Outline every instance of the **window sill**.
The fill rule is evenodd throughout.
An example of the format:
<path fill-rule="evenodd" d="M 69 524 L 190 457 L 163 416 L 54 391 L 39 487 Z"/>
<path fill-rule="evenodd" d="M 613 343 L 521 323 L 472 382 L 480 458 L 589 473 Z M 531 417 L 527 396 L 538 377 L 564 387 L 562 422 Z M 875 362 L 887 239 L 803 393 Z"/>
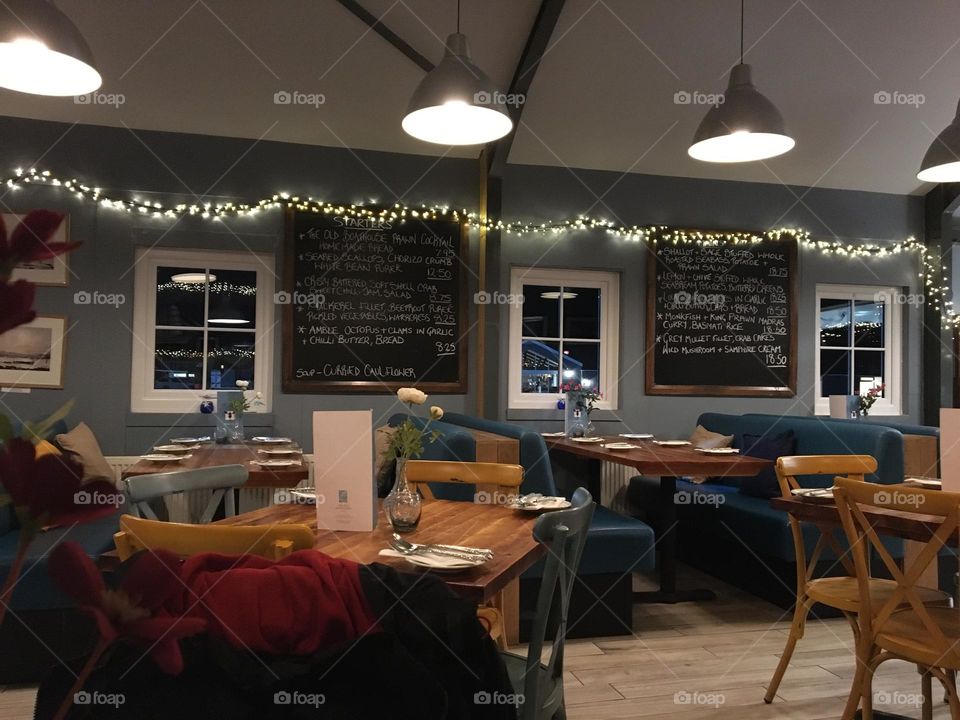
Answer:
<path fill-rule="evenodd" d="M 564 421 L 564 411 L 554 408 L 509 408 L 506 415 L 507 420 L 526 421 L 541 420 Z M 608 410 L 597 408 L 590 417 L 593 422 L 621 422 L 617 410 Z"/>

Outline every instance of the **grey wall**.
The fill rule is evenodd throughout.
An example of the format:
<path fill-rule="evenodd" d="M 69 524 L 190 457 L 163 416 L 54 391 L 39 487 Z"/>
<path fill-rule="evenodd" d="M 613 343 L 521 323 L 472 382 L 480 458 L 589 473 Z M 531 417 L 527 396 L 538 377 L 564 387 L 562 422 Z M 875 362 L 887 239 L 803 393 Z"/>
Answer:
<path fill-rule="evenodd" d="M 287 190 L 319 198 L 351 202 L 429 202 L 442 199 L 456 206 L 476 206 L 476 167 L 474 162 L 221 138 L 66 125 L 0 118 L 0 174 L 17 166 L 47 168 L 63 176 L 73 173 L 121 193 L 134 188 L 142 198 L 158 192 L 157 199 L 168 203 L 166 193 L 177 193 L 185 201 L 194 201 L 194 193 L 216 201 L 216 196 L 249 199 Z M 190 217 L 176 222 L 90 206 L 57 189 L 38 187 L 0 193 L 1 211 L 16 212 L 35 207 L 50 207 L 70 212 L 72 238 L 85 244 L 70 255 L 71 279 L 68 288 L 39 288 L 36 306 L 41 314 L 64 314 L 68 319 L 65 389 L 0 394 L 0 412 L 26 419 L 40 418 L 71 398 L 77 402 L 69 422 L 84 421 L 91 426 L 107 454 L 140 453 L 165 435 L 177 416 L 159 416 L 153 421 L 129 417 L 132 346 L 133 265 L 136 247 L 153 245 L 276 253 L 279 275 L 283 230 L 282 212 L 275 210 L 254 218 L 239 218 L 220 223 Z M 372 409 L 378 419 L 398 409 L 389 395 L 317 395 L 283 394 L 280 389 L 280 325 L 276 325 L 273 402 L 276 432 L 295 437 L 308 448 L 312 446 L 310 413 L 317 409 Z M 128 302 L 119 308 L 72 303 L 77 290 L 123 293 Z M 443 396 L 444 408 L 468 413 L 474 406 L 470 395 Z M 180 424 L 190 427 L 199 417 L 189 414 Z"/>
<path fill-rule="evenodd" d="M 895 241 L 923 233 L 923 198 L 757 184 L 698 180 L 526 166 L 509 166 L 504 182 L 504 215 L 543 218 L 556 216 L 549 208 L 562 208 L 567 215 L 582 213 L 629 225 L 663 224 L 714 229 L 760 229 L 789 226 L 807 229 L 818 239 L 859 238 Z M 648 251 L 644 244 L 628 242 L 597 230 L 556 236 L 504 236 L 502 250 L 501 289 L 508 291 L 511 266 L 573 267 L 621 272 L 620 410 L 594 413 L 601 431 L 614 432 L 628 430 L 686 437 L 699 414 L 706 411 L 811 414 L 813 405 L 815 317 L 814 293 L 817 283 L 887 285 L 918 289 L 917 260 L 914 256 L 864 260 L 823 255 L 806 249 L 799 252 L 798 333 L 798 397 L 789 399 L 652 396 L 645 395 L 645 273 Z M 921 382 L 921 313 L 917 307 L 904 307 L 904 414 L 912 420 L 918 418 Z M 560 411 L 506 411 L 506 387 L 501 396 L 501 417 L 527 421 L 542 429 L 557 429 L 563 424 Z M 502 367 L 507 367 L 506 332 L 501 349 Z"/>
<path fill-rule="evenodd" d="M 167 203 L 205 198 L 255 199 L 282 190 L 347 202 L 445 202 L 476 208 L 478 172 L 475 162 L 201 136 L 137 131 L 0 118 L 0 168 L 43 166 L 64 175 L 75 174 L 121 193 L 132 189 Z M 69 288 L 39 288 L 38 311 L 69 316 L 65 389 L 0 394 L 0 411 L 27 419 L 42 416 L 72 397 L 77 403 L 70 420 L 90 423 L 107 454 L 138 453 L 162 436 L 176 416 L 134 417 L 129 414 L 132 339 L 133 261 L 138 245 L 274 252 L 279 260 L 284 226 L 279 211 L 218 224 L 198 219 L 156 220 L 83 204 L 57 189 L 37 188 L 0 192 L 0 209 L 11 213 L 41 206 L 70 211 L 73 238 L 85 242 L 70 258 L 73 275 Z M 822 237 L 897 239 L 922 232 L 922 202 L 920 198 L 773 186 L 509 165 L 504 180 L 504 217 L 547 219 L 586 213 L 629 224 L 673 224 L 711 228 L 760 229 L 776 225 L 797 225 Z M 641 358 L 644 347 L 644 247 L 597 233 L 572 233 L 565 237 L 505 236 L 499 270 L 490 269 L 506 290 L 510 266 L 537 263 L 545 266 L 613 269 L 621 272 L 621 409 L 607 417 L 607 427 L 684 434 L 702 410 L 805 413 L 812 398 L 813 291 L 817 282 L 916 285 L 916 271 L 912 257 L 865 263 L 800 253 L 799 396 L 796 400 L 773 399 L 645 397 Z M 373 408 L 376 417 L 388 416 L 396 407 L 389 395 L 293 395 L 280 392 L 280 335 L 275 342 L 273 405 L 276 432 L 293 436 L 309 448 L 312 410 Z M 914 309 L 906 313 L 904 412 L 917 416 L 920 384 L 920 322 Z M 488 370 L 487 382 L 502 386 L 500 416 L 506 416 L 506 315 L 502 312 L 499 338 L 502 363 Z M 118 309 L 72 303 L 78 289 L 124 294 L 129 302 Z M 439 397 L 440 404 L 452 411 L 473 412 L 475 399 L 469 394 Z M 559 413 L 511 414 L 511 418 L 549 428 L 559 422 Z M 476 268 L 476 242 L 471 245 L 471 269 Z M 188 415 L 180 423 L 194 426 L 198 416 Z M 473 388 L 474 366 L 470 351 L 470 381 Z M 471 271 L 470 296 L 476 290 Z"/>

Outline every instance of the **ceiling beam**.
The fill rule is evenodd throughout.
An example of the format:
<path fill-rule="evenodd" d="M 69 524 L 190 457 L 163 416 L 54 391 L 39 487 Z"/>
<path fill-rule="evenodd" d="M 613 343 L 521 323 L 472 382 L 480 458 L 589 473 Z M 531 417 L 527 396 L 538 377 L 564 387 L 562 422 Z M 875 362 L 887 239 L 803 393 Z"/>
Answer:
<path fill-rule="evenodd" d="M 366 9 L 356 0 L 337 0 L 341 5 L 353 14 L 427 73 L 433 70 L 435 65 L 384 24 L 380 19 Z"/>
<path fill-rule="evenodd" d="M 546 51 L 566 0 L 542 0 L 538 13 L 529 33 L 526 44 L 517 66 L 507 94 L 515 96 L 527 96 L 540 62 Z M 508 106 L 508 112 L 513 122 L 513 128 L 509 134 L 492 144 L 485 155 L 488 163 L 488 174 L 493 177 L 502 177 L 510 150 L 518 128 L 525 103 Z"/>

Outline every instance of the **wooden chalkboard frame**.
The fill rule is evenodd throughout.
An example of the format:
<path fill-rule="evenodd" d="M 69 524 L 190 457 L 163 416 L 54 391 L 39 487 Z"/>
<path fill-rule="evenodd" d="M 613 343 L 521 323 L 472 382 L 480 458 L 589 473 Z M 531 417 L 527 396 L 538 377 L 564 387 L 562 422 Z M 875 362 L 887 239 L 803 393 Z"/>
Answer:
<path fill-rule="evenodd" d="M 798 244 L 795 238 L 769 242 L 786 247 L 789 279 L 788 287 L 790 310 L 789 314 L 790 334 L 788 357 L 788 386 L 741 386 L 719 385 L 665 385 L 655 383 L 656 355 L 654 351 L 656 334 L 657 258 L 657 244 L 653 245 L 647 261 L 646 324 L 646 395 L 659 395 L 712 396 L 735 397 L 795 397 L 797 384 L 797 268 Z"/>
<path fill-rule="evenodd" d="M 292 303 L 284 305 L 282 311 L 282 390 L 286 393 L 354 393 L 387 394 L 396 392 L 400 387 L 415 386 L 426 393 L 445 394 L 466 394 L 468 390 L 467 365 L 469 332 L 467 328 L 468 316 L 467 280 L 464 265 L 469 259 L 469 236 L 466 226 L 460 221 L 460 237 L 458 273 L 458 288 L 459 296 L 457 325 L 458 339 L 458 379 L 454 382 L 385 381 L 305 380 L 296 378 L 293 365 L 294 323 Z M 285 225 L 282 274 L 283 289 L 292 294 L 295 280 L 294 235 L 294 219 L 296 210 L 288 207 L 285 211 Z M 407 222 L 419 222 L 408 218 Z"/>

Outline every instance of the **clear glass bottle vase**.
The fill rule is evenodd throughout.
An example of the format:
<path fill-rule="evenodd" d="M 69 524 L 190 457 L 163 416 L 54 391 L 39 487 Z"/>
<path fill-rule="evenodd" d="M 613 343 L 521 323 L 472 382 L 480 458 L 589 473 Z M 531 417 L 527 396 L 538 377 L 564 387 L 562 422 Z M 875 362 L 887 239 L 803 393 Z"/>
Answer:
<path fill-rule="evenodd" d="M 394 486 L 384 500 L 384 510 L 387 518 L 394 530 L 399 533 L 411 532 L 417 528 L 421 517 L 422 501 L 418 492 L 409 486 L 406 476 L 406 458 L 397 458 L 396 463 Z"/>

